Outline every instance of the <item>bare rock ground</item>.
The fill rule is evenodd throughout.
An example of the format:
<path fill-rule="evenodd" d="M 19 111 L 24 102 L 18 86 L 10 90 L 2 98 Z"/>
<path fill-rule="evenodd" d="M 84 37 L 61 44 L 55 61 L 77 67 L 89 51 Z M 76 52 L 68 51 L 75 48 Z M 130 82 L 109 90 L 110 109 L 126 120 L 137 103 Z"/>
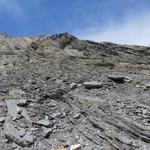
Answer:
<path fill-rule="evenodd" d="M 150 47 L 126 45 L 120 45 L 106 42 L 102 43 L 98 43 L 91 41 L 81 40 L 67 33 L 50 36 L 28 37 L 21 38 L 13 37 L 3 34 L 0 35 L 0 150 L 49 150 L 66 149 L 75 150 L 79 149 L 86 150 L 146 150 L 150 149 Z"/>

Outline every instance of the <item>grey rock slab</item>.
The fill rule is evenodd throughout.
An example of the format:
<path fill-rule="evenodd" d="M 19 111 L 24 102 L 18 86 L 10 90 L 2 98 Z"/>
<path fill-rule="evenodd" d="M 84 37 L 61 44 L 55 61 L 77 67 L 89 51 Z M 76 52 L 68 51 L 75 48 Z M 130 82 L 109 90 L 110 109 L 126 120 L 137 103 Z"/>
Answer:
<path fill-rule="evenodd" d="M 55 100 L 51 99 L 49 103 L 50 107 L 54 107 L 57 106 L 57 102 Z"/>
<path fill-rule="evenodd" d="M 56 113 L 51 114 L 51 116 L 53 119 L 61 115 L 61 113 L 60 112 L 56 112 Z"/>
<path fill-rule="evenodd" d="M 76 88 L 76 83 L 71 83 L 70 85 L 70 89 L 72 89 Z"/>
<path fill-rule="evenodd" d="M 21 115 L 23 116 L 25 120 L 31 123 L 32 121 L 29 115 L 25 109 L 23 109 Z"/>
<path fill-rule="evenodd" d="M 33 144 L 34 142 L 34 138 L 31 132 L 28 131 L 23 138 L 28 144 Z"/>
<path fill-rule="evenodd" d="M 82 57 L 80 58 L 85 57 L 83 53 L 82 52 L 77 50 L 78 49 L 67 49 L 69 48 L 65 49 L 64 51 L 68 56 L 73 57 L 80 57 L 78 58 Z"/>
<path fill-rule="evenodd" d="M 48 127 L 50 124 L 49 120 L 45 118 L 40 120 L 39 120 L 35 122 L 34 123 L 38 125 Z"/>
<path fill-rule="evenodd" d="M 89 89 L 96 88 L 100 88 L 104 85 L 103 84 L 102 82 L 92 81 L 88 81 L 90 82 L 84 82 L 83 85 L 86 86 L 84 87 Z"/>
<path fill-rule="evenodd" d="M 14 99 L 19 99 L 23 97 L 21 96 L 25 95 L 25 93 L 22 89 L 13 89 L 9 91 L 9 96 Z"/>
<path fill-rule="evenodd" d="M 8 100 L 6 101 L 7 107 L 7 117 L 12 118 L 17 118 L 18 113 L 17 110 L 17 104 L 15 100 Z"/>
<path fill-rule="evenodd" d="M 76 96 L 81 104 L 85 105 L 89 105 L 90 104 L 91 105 L 96 104 L 96 105 L 100 103 L 104 103 L 105 101 L 106 100 L 99 98 L 101 97 L 96 97 L 88 96 L 78 95 Z"/>
<path fill-rule="evenodd" d="M 40 128 L 36 128 L 32 127 L 31 129 L 30 127 L 30 131 L 38 131 L 39 129 Z"/>
<path fill-rule="evenodd" d="M 75 119 L 79 119 L 80 117 L 80 113 L 76 113 L 74 114 L 73 115 L 74 120 Z"/>
<path fill-rule="evenodd" d="M 18 149 L 18 145 L 15 143 L 13 143 L 12 146 L 13 149 L 17 150 Z"/>
<path fill-rule="evenodd" d="M 4 134 L 6 137 L 7 139 L 8 137 L 8 140 L 17 144 L 22 147 L 28 147 L 29 145 L 28 141 L 27 141 L 20 136 L 19 130 L 16 129 L 12 123 L 8 122 L 5 124 L 4 130 Z"/>
<path fill-rule="evenodd" d="M 73 83 L 70 84 L 70 89 L 72 90 L 78 87 L 78 84 L 73 82 Z"/>
<path fill-rule="evenodd" d="M 70 148 L 70 150 L 77 150 L 81 149 L 81 144 L 75 144 L 76 145 L 72 145 Z"/>
<path fill-rule="evenodd" d="M 26 105 L 27 103 L 27 99 L 19 99 L 17 103 L 18 106 L 22 106 L 22 107 Z"/>
<path fill-rule="evenodd" d="M 42 134 L 45 138 L 49 136 L 52 131 L 52 129 L 50 128 L 42 127 L 43 131 L 42 130 Z"/>
<path fill-rule="evenodd" d="M 24 128 L 20 128 L 19 131 L 19 135 L 22 137 L 25 135 L 26 131 Z"/>
<path fill-rule="evenodd" d="M 20 114 L 22 113 L 22 108 L 21 107 L 17 107 L 17 113 Z"/>
<path fill-rule="evenodd" d="M 143 89 L 150 89 L 150 83 L 145 83 L 143 87 Z"/>
<path fill-rule="evenodd" d="M 45 141 L 40 141 L 36 144 L 39 150 L 51 150 L 53 149 L 50 149 L 49 145 L 47 143 L 49 142 Z"/>
<path fill-rule="evenodd" d="M 6 117 L 0 117 L 0 123 L 3 123 L 5 121 Z"/>
<path fill-rule="evenodd" d="M 112 80 L 119 83 L 130 82 L 132 80 L 128 77 L 119 75 L 108 75 L 108 79 Z"/>

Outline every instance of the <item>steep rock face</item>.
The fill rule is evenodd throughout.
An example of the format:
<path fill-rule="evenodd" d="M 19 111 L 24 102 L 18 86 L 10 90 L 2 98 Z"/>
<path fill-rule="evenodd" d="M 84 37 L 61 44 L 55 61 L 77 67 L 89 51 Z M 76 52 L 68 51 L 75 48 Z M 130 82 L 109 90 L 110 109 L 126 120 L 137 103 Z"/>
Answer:
<path fill-rule="evenodd" d="M 11 149 L 27 149 L 31 150 L 35 149 L 39 150 L 56 149 L 71 149 L 75 147 L 85 150 L 90 149 L 102 149 L 106 150 L 111 149 L 117 150 L 130 149 L 136 150 L 143 149 L 147 150 L 150 149 L 149 143 L 150 141 L 150 122 L 149 118 L 150 110 L 150 90 L 149 86 L 150 80 L 150 47 L 127 45 L 122 45 L 106 42 L 101 43 L 85 40 L 81 40 L 67 33 L 49 36 L 47 35 L 36 37 L 25 37 L 21 38 L 11 37 L 4 34 L 0 34 L 0 149 L 6 150 Z"/>

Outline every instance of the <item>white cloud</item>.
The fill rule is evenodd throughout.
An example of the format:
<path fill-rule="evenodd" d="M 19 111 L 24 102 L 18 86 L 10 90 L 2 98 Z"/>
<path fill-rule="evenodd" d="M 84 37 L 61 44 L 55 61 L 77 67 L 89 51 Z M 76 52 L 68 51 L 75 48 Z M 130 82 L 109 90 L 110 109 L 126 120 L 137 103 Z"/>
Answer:
<path fill-rule="evenodd" d="M 150 43 L 150 11 L 145 11 L 139 14 L 138 12 L 136 15 L 128 15 L 128 17 L 124 18 L 123 22 L 111 22 L 104 24 L 105 27 L 101 31 L 101 27 L 95 26 L 97 27 L 90 27 L 85 30 L 84 33 L 82 31 L 78 32 L 79 37 L 83 39 L 88 39 L 100 42 L 103 41 L 107 41 L 124 44 L 146 45 L 149 45 Z M 81 32 L 82 34 L 79 33 Z"/>

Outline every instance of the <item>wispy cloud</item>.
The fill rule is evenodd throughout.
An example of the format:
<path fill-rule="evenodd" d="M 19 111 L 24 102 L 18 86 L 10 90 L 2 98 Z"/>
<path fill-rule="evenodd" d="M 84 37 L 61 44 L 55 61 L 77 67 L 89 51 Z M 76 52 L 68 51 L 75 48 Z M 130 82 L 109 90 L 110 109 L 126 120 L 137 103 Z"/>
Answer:
<path fill-rule="evenodd" d="M 126 44 L 146 45 L 149 45 L 150 43 L 150 11 L 148 10 L 146 11 L 145 9 L 145 11 L 134 14 L 136 15 L 129 14 L 124 18 L 122 22 L 117 22 L 113 21 L 109 22 L 107 20 L 104 24 L 103 22 L 103 28 L 102 30 L 101 25 L 99 26 L 92 26 L 91 28 L 90 24 L 85 30 L 77 32 L 77 35 L 84 39 L 88 39 L 100 42 L 101 41 L 109 41 L 117 43 Z"/>
<path fill-rule="evenodd" d="M 23 11 L 23 9 L 18 0 L 0 0 L 0 10 L 1 14 L 9 15 L 9 16 L 17 18 L 20 17 L 24 17 L 21 19 L 24 19 L 25 15 Z"/>
<path fill-rule="evenodd" d="M 38 7 L 40 4 L 40 0 L 32 0 L 29 2 L 28 0 L 28 2 L 25 0 L 0 0 L 0 15 L 6 16 L 6 15 L 10 17 L 12 17 L 12 19 L 17 19 L 18 22 L 20 19 L 21 23 L 23 21 L 25 21 L 31 17 L 28 14 L 28 9 L 29 7 L 33 9 L 36 7 Z"/>

